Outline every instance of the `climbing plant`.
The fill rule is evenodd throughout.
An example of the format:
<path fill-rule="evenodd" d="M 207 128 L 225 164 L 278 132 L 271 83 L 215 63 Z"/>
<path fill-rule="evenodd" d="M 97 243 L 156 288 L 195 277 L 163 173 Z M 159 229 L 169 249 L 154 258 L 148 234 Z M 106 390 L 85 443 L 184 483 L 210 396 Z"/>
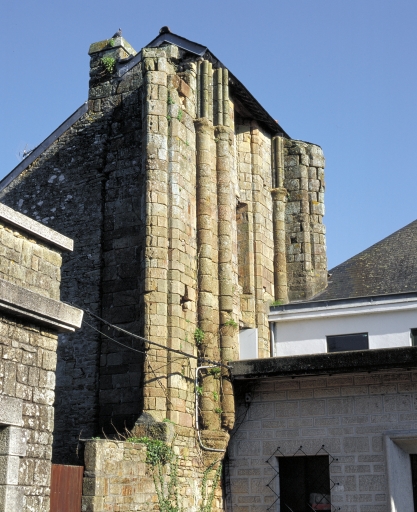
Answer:
<path fill-rule="evenodd" d="M 216 461 L 211 464 L 208 467 L 204 472 L 202 482 L 201 492 L 202 500 L 198 512 L 212 512 L 212 506 L 215 493 L 217 487 L 220 479 L 222 469 L 222 465 L 221 461 Z M 209 473 L 212 471 L 216 464 L 218 464 L 217 468 L 214 475 L 211 488 L 209 493 L 207 493 L 208 487 L 208 481 Z"/>
<path fill-rule="evenodd" d="M 145 444 L 147 448 L 146 462 L 150 467 L 156 491 L 160 512 L 181 512 L 184 510 L 179 501 L 178 470 L 178 459 L 171 447 L 162 441 L 144 437 L 138 438 L 132 437 L 125 440 L 129 442 L 136 442 Z"/>
<path fill-rule="evenodd" d="M 178 475 L 178 467 L 179 459 L 171 447 L 161 440 L 157 440 L 146 437 L 136 437 L 133 436 L 125 438 L 125 441 L 145 444 L 147 448 L 146 462 L 150 469 L 153 479 L 157 496 L 160 512 L 186 512 L 180 501 Z M 201 484 L 201 501 L 197 512 L 212 512 L 212 507 L 216 489 L 220 479 L 222 468 L 222 462 L 217 460 L 210 464 L 204 472 Z M 212 478 L 212 483 L 209 491 L 209 476 L 217 464 L 217 467 Z"/>

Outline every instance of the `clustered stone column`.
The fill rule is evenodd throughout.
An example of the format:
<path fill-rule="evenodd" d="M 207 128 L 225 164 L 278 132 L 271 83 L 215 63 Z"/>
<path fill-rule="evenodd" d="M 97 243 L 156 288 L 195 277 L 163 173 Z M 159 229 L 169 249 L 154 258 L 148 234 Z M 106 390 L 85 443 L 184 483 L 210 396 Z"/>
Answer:
<path fill-rule="evenodd" d="M 229 106 L 228 71 L 222 68 L 213 71 L 211 63 L 205 60 L 198 63 L 198 118 L 195 122 L 196 130 L 197 160 L 197 228 L 198 250 L 198 315 L 199 327 L 205 332 L 205 338 L 200 350 L 200 354 L 215 360 L 220 360 L 224 363 L 238 357 L 237 330 L 230 326 L 233 310 L 233 270 L 232 265 L 233 237 L 232 220 L 235 215 L 235 209 L 231 186 L 231 144 L 233 140 L 233 132 L 230 126 Z M 201 415 L 205 432 L 203 436 L 207 440 L 211 433 L 220 432 L 221 427 L 228 431 L 234 426 L 234 405 L 233 392 L 227 369 L 221 369 L 221 387 L 219 376 L 208 372 L 203 379 L 203 396 L 201 402 Z M 213 396 L 220 396 L 220 403 L 216 404 Z M 213 144 L 215 140 L 215 157 L 213 158 Z M 213 118 L 218 124 L 213 128 Z"/>
<path fill-rule="evenodd" d="M 142 143 L 144 160 L 143 164 L 146 171 L 146 219 L 145 282 L 144 304 L 145 308 L 145 337 L 167 347 L 168 267 L 168 161 L 167 152 L 168 144 L 166 56 L 162 50 L 152 49 L 143 49 L 144 84 L 143 115 L 145 129 Z M 167 398 L 166 394 L 167 384 L 166 368 L 167 362 L 167 350 L 150 345 L 148 349 L 145 361 L 144 384 L 143 388 L 144 398 L 144 411 L 152 416 L 154 420 L 161 421 L 167 417 Z M 152 368 L 164 366 L 164 370 L 158 373 Z"/>
<path fill-rule="evenodd" d="M 272 141 L 272 146 L 273 176 L 275 183 L 275 188 L 271 190 L 273 202 L 273 218 L 274 240 L 274 284 L 275 300 L 284 303 L 288 302 L 287 283 L 286 254 L 285 206 L 287 191 L 283 186 L 284 180 L 284 168 L 283 141 L 282 137 L 275 137 Z"/>

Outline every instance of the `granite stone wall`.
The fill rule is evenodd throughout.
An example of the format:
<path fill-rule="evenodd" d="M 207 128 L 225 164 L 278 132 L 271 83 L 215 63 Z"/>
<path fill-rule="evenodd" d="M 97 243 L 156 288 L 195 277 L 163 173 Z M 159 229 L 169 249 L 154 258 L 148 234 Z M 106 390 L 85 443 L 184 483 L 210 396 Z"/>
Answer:
<path fill-rule="evenodd" d="M 59 300 L 60 292 L 61 272 L 60 271 L 62 260 L 61 255 L 44 244 L 38 242 L 26 234 L 20 233 L 10 226 L 6 225 L 0 221 L 0 278 L 24 287 L 41 295 L 57 300 Z"/>
<path fill-rule="evenodd" d="M 54 399 L 57 335 L 49 330 L 19 322 L 7 315 L 0 315 L 0 398 L 1 420 L 6 423 L 3 413 L 9 406 L 19 410 L 10 426 L 0 427 L 0 457 L 2 464 L 0 482 L 0 493 L 9 494 L 8 503 L 10 508 L 13 503 L 18 509 L 27 512 L 49 512 L 49 492 L 54 420 Z M 17 494 L 14 499 L 12 486 L 23 491 L 23 503 Z M 8 450 L 11 437 L 13 441 L 12 451 Z M 4 467 L 7 458 L 7 469 Z"/>
<path fill-rule="evenodd" d="M 2 205 L 0 211 L 0 511 L 49 512 L 50 480 L 54 418 L 56 356 L 58 331 L 72 331 L 81 324 L 82 313 L 73 308 L 59 302 L 61 252 L 63 248 L 71 249 L 72 241 Z"/>
<path fill-rule="evenodd" d="M 384 438 L 394 432 L 397 436 L 414 434 L 414 443 L 417 438 L 417 374 L 412 371 L 397 372 L 296 378 L 289 380 L 271 379 L 249 384 L 236 383 L 240 393 L 241 404 L 238 413 L 245 418 L 229 444 L 231 484 L 231 496 L 234 512 L 255 512 L 266 510 L 277 497 L 267 486 L 277 472 L 265 461 L 270 460 L 271 465 L 278 469 L 277 457 L 294 455 L 301 446 L 306 455 L 314 455 L 323 447 L 335 460 L 330 465 L 330 478 L 335 484 L 331 491 L 331 504 L 342 512 L 384 512 L 391 510 L 388 477 L 388 463 Z M 279 475 L 270 484 L 279 495 Z M 251 403 L 243 403 L 246 393 L 250 393 Z M 279 511 L 279 499 L 271 510 Z M 411 476 L 404 475 L 402 479 L 411 481 Z"/>
<path fill-rule="evenodd" d="M 324 209 L 324 192 L 325 188 L 324 173 L 325 160 L 322 149 L 316 145 L 294 140 L 287 140 L 284 145 L 284 154 L 285 168 L 283 184 L 287 192 L 287 201 L 285 211 L 287 262 L 288 297 L 290 301 L 308 299 L 327 287 L 327 265 L 325 231 L 325 227 L 323 223 Z"/>

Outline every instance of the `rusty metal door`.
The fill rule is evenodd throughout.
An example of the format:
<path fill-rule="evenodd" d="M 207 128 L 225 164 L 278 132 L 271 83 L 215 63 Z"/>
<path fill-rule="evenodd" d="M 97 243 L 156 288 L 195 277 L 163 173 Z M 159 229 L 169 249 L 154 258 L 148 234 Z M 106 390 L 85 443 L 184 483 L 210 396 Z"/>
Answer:
<path fill-rule="evenodd" d="M 72 466 L 52 464 L 51 479 L 50 512 L 81 512 L 82 487 L 84 466 Z"/>

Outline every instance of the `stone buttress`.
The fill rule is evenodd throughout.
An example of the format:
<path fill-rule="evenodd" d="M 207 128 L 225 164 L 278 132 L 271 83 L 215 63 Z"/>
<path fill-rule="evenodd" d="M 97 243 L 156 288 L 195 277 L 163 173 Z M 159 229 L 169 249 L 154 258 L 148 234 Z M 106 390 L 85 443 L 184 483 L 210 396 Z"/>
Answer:
<path fill-rule="evenodd" d="M 269 305 L 274 301 L 283 302 L 311 297 L 326 286 L 327 274 L 323 218 L 324 158 L 319 146 L 290 139 L 278 126 L 259 115 L 260 106 L 224 65 L 207 51 L 202 56 L 169 43 L 156 47 L 145 47 L 138 55 L 122 37 L 93 44 L 90 48 L 91 59 L 89 101 L 82 116 L 0 192 L 0 200 L 75 239 L 75 252 L 63 260 L 62 299 L 80 306 L 109 322 L 155 343 L 150 344 L 113 329 L 87 314 L 85 326 L 78 333 L 61 336 L 58 350 L 55 461 L 77 463 L 76 450 L 78 436 L 89 437 L 131 428 L 139 435 L 157 435 L 170 440 L 175 429 L 178 454 L 197 460 L 201 452 L 206 455 L 206 464 L 223 456 L 235 418 L 233 387 L 226 364 L 239 358 L 239 331 L 246 329 L 258 329 L 258 357 L 270 357 Z M 197 398 L 200 436 L 196 435 L 195 407 Z M 193 462 L 195 474 L 201 476 L 202 467 Z M 198 389 L 195 385 L 197 367 L 206 366 L 198 371 Z M 187 505 L 193 511 L 192 497 Z M 191 355 L 186 357 L 170 349 Z"/>

